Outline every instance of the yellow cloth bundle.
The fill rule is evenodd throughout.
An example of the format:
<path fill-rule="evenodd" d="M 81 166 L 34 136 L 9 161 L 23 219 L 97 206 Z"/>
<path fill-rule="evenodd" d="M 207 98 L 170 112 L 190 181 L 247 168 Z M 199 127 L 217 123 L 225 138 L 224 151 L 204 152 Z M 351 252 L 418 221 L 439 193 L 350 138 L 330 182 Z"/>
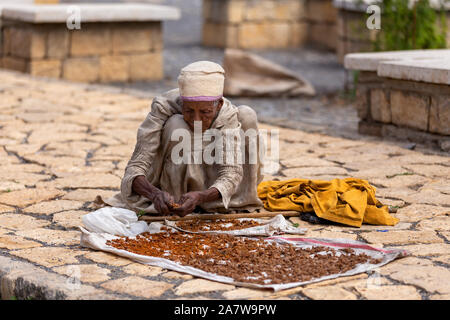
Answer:
<path fill-rule="evenodd" d="M 382 204 L 375 197 L 375 193 L 376 189 L 365 180 L 354 178 L 347 178 L 345 179 L 334 179 L 330 181 L 302 179 L 293 179 L 282 181 L 264 181 L 259 184 L 257 188 L 258 196 L 263 201 L 265 209 L 273 211 L 284 211 L 291 210 L 303 212 L 314 212 L 318 217 L 335 222 L 357 227 L 361 226 L 363 222 L 368 224 L 379 225 L 387 225 L 392 226 L 398 223 L 399 219 L 391 216 L 388 211 L 388 207 Z"/>

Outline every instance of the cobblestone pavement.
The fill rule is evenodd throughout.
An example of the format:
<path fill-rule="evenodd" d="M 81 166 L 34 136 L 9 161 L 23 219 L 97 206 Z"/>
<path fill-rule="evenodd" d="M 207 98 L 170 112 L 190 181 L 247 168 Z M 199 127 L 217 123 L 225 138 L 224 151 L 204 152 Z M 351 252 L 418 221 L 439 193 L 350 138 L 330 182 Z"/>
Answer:
<path fill-rule="evenodd" d="M 298 177 L 320 179 L 355 177 L 368 179 L 377 189 L 377 195 L 382 202 L 396 208 L 400 223 L 394 227 L 364 225 L 359 229 L 348 227 L 311 225 L 298 219 L 292 219 L 308 229 L 306 236 L 356 239 L 381 247 L 399 247 L 411 250 L 412 256 L 395 261 L 372 273 L 337 279 L 279 292 L 252 290 L 204 280 L 155 267 L 145 266 L 120 257 L 84 248 L 79 245 L 81 216 L 93 210 L 92 202 L 97 194 L 108 197 L 117 191 L 127 161 L 134 147 L 137 128 L 149 110 L 150 99 L 122 93 L 119 89 L 36 79 L 2 70 L 0 78 L 0 292 L 3 299 L 17 298 L 58 299 L 275 299 L 450 299 L 450 191 L 448 182 L 450 177 L 450 156 L 418 145 L 412 151 L 403 144 L 364 137 L 354 140 L 316 133 L 280 128 L 281 170 L 275 178 L 281 179 Z M 261 128 L 279 128 L 262 123 Z M 81 276 L 81 283 L 72 281 Z"/>

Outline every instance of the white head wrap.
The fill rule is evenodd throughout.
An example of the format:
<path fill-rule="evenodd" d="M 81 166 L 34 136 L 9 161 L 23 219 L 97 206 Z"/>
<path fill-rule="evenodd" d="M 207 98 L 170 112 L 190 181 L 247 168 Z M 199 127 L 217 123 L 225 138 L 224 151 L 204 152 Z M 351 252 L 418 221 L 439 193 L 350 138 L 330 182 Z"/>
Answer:
<path fill-rule="evenodd" d="M 178 78 L 178 82 L 181 98 L 186 101 L 214 101 L 220 99 L 223 95 L 225 72 L 223 68 L 218 64 L 208 61 L 198 61 L 188 65 L 182 69 Z"/>

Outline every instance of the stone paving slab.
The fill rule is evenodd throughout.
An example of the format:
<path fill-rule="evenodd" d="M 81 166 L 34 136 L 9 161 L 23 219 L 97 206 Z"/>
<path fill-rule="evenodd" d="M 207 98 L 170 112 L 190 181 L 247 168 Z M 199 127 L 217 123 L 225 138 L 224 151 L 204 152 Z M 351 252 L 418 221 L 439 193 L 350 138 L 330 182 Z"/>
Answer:
<path fill-rule="evenodd" d="M 395 210 L 400 223 L 393 227 L 364 225 L 359 227 L 313 225 L 296 218 L 289 219 L 308 231 L 306 236 L 356 239 L 380 247 L 393 247 L 410 250 L 412 256 L 391 263 L 373 272 L 331 280 L 278 292 L 254 290 L 208 281 L 168 270 L 142 265 L 121 257 L 84 248 L 79 245 L 79 226 L 83 215 L 95 209 L 92 202 L 97 194 L 108 196 L 118 191 L 124 168 L 134 147 L 137 129 L 149 110 L 150 99 L 125 93 L 115 88 L 83 85 L 59 81 L 37 79 L 11 72 L 0 72 L 0 158 L 0 295 L 2 299 L 20 298 L 53 299 L 297 299 L 447 299 L 450 294 L 450 225 L 449 154 L 417 144 L 413 151 L 403 142 L 360 136 L 357 140 L 278 127 L 272 124 L 261 123 L 260 128 L 280 130 L 281 169 L 265 179 L 359 177 L 368 179 L 377 189 L 378 198 Z"/>

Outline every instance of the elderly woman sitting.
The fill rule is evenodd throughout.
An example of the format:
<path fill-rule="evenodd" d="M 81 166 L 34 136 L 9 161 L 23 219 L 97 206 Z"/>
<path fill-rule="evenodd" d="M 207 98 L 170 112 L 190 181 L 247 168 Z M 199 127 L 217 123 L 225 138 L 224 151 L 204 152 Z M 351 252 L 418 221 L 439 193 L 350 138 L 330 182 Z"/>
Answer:
<path fill-rule="evenodd" d="M 250 147 L 252 137 L 246 136 L 242 139 L 234 139 L 236 131 L 243 132 L 258 132 L 256 113 L 248 106 L 236 107 L 223 96 L 225 73 L 221 66 L 213 62 L 202 61 L 191 64 L 182 69 L 178 80 L 179 88 L 167 92 L 153 100 L 151 111 L 138 129 L 136 146 L 132 156 L 125 170 L 121 185 L 121 193 L 105 201 L 109 205 L 150 213 L 186 215 L 197 209 L 225 212 L 240 209 L 250 210 L 263 206 L 257 194 L 257 186 L 262 179 L 259 152 L 259 137 L 257 137 L 256 149 Z"/>

